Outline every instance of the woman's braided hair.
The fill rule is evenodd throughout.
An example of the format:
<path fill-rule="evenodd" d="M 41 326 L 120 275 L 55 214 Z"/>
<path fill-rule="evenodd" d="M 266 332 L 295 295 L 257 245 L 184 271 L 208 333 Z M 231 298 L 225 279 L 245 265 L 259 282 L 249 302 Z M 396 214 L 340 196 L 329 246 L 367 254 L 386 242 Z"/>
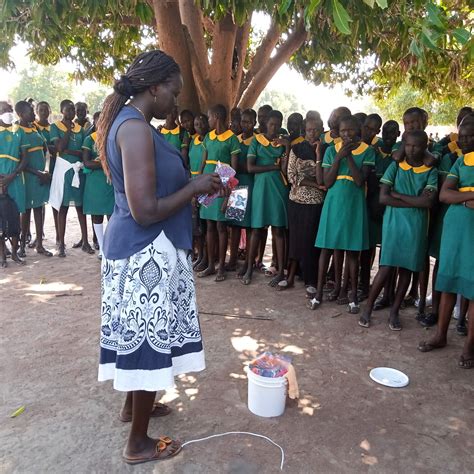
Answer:
<path fill-rule="evenodd" d="M 162 84 L 168 82 L 172 76 L 180 73 L 179 65 L 175 62 L 173 58 L 160 50 L 153 50 L 140 54 L 129 67 L 125 74 L 120 77 L 115 83 L 114 88 L 114 92 L 105 99 L 103 108 L 98 123 L 97 147 L 102 166 L 108 178 L 111 179 L 110 172 L 107 161 L 107 151 L 106 146 L 108 134 L 113 123 L 121 110 L 132 97 L 147 90 L 151 86 Z"/>

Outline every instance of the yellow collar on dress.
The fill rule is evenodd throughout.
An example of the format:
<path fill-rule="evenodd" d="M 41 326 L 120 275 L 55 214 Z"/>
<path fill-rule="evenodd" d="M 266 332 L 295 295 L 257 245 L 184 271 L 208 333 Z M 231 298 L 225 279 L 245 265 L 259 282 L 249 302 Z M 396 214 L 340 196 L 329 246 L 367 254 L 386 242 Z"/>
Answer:
<path fill-rule="evenodd" d="M 242 143 L 247 146 L 249 146 L 252 140 L 256 135 L 254 134 L 247 138 L 248 139 L 243 139 L 242 134 L 241 134 L 237 136 L 237 137 L 240 143 Z"/>
<path fill-rule="evenodd" d="M 361 142 L 359 146 L 351 152 L 353 156 L 354 155 L 359 155 L 365 152 L 369 147 L 370 146 L 363 142 Z M 336 152 L 339 152 L 341 149 L 343 145 L 342 141 L 341 141 L 335 145 Z"/>
<path fill-rule="evenodd" d="M 474 166 L 474 152 L 470 152 L 464 155 L 464 164 L 467 166 Z"/>
<path fill-rule="evenodd" d="M 62 121 L 58 121 L 54 123 L 57 127 L 59 129 L 64 132 L 67 132 L 68 130 L 66 126 L 64 125 Z M 82 127 L 78 124 L 76 122 L 72 122 L 74 123 L 74 126 L 72 130 L 73 133 L 79 133 L 82 129 Z"/>
<path fill-rule="evenodd" d="M 375 136 L 372 140 L 371 145 L 376 145 L 379 141 L 379 137 Z"/>
<path fill-rule="evenodd" d="M 180 130 L 180 126 L 178 125 L 173 129 L 168 129 L 164 127 L 161 129 L 161 133 L 167 135 L 165 134 L 170 134 L 175 135 L 179 134 Z"/>
<path fill-rule="evenodd" d="M 330 131 L 327 131 L 324 135 L 324 139 L 327 144 L 328 142 L 328 144 L 333 142 L 334 140 L 330 133 Z"/>
<path fill-rule="evenodd" d="M 270 145 L 275 147 L 276 148 L 280 147 L 281 145 L 274 146 L 272 141 L 271 143 L 264 135 L 265 134 L 258 134 L 256 135 L 255 136 L 256 140 L 262 145 L 266 147 Z"/>
<path fill-rule="evenodd" d="M 41 131 L 44 130 L 50 131 L 50 125 L 44 126 L 42 126 L 39 122 L 35 121 L 34 124 L 37 129 Z"/>
<path fill-rule="evenodd" d="M 432 167 L 427 167 L 426 165 L 422 165 L 417 167 L 414 167 L 408 164 L 406 160 L 402 161 L 404 162 L 399 163 L 400 168 L 406 171 L 411 170 L 413 170 L 413 172 L 418 174 L 426 172 L 432 169 L 430 168 Z"/>
<path fill-rule="evenodd" d="M 229 129 L 228 130 L 218 135 L 215 130 L 213 130 L 210 132 L 209 133 L 209 137 L 211 140 L 215 140 L 217 138 L 218 141 L 225 141 L 235 134 Z"/>
<path fill-rule="evenodd" d="M 91 137 L 94 143 L 96 142 L 97 138 L 97 132 L 94 132 L 90 134 Z"/>
<path fill-rule="evenodd" d="M 0 132 L 7 131 L 12 131 L 13 127 L 12 126 L 8 127 L 6 127 L 0 126 Z"/>
<path fill-rule="evenodd" d="M 198 134 L 195 134 L 193 142 L 195 146 L 202 144 L 202 139 L 201 141 Z"/>
<path fill-rule="evenodd" d="M 26 132 L 24 133 L 30 133 L 38 131 L 36 129 L 36 128 L 31 127 L 27 127 L 19 125 L 19 129 L 20 128 Z"/>
<path fill-rule="evenodd" d="M 300 136 L 296 138 L 290 142 L 290 145 L 293 146 L 303 142 L 305 140 L 304 137 Z"/>

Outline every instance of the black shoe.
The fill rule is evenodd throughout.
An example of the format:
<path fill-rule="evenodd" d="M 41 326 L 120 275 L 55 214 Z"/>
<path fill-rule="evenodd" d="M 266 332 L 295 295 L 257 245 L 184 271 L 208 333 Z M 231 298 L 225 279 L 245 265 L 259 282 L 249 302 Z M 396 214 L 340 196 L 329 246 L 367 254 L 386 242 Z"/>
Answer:
<path fill-rule="evenodd" d="M 418 311 L 415 318 L 417 321 L 421 323 L 421 321 L 422 321 L 427 317 L 425 313 L 423 312 Z"/>
<path fill-rule="evenodd" d="M 419 320 L 419 323 L 424 327 L 431 327 L 436 325 L 438 321 L 438 315 L 436 314 L 430 313 L 424 318 Z"/>

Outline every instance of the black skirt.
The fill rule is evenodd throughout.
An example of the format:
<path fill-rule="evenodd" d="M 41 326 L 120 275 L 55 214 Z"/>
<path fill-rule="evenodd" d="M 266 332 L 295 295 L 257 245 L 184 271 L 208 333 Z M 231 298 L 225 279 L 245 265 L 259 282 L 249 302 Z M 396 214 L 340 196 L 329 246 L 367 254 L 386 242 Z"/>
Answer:
<path fill-rule="evenodd" d="M 3 238 L 18 237 L 20 234 L 20 216 L 17 205 L 14 201 L 9 195 L 5 194 L 0 194 L 0 236 Z"/>
<path fill-rule="evenodd" d="M 289 200 L 288 205 L 289 248 L 289 258 L 298 261 L 302 272 L 302 276 L 306 285 L 315 285 L 317 282 L 317 274 L 320 249 L 315 246 L 315 242 L 323 204 L 302 204 Z"/>

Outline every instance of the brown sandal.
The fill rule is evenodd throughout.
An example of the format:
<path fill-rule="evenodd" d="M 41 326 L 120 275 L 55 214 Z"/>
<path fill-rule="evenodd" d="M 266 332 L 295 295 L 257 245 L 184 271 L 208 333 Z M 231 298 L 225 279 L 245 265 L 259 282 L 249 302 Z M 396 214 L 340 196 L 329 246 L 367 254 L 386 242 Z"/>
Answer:
<path fill-rule="evenodd" d="M 182 444 L 179 440 L 174 440 L 166 436 L 163 436 L 158 438 L 154 454 L 148 457 L 138 458 L 130 458 L 123 456 L 123 460 L 127 463 L 132 465 L 144 463 L 154 461 L 165 460 L 172 457 L 176 456 L 182 449 Z"/>

